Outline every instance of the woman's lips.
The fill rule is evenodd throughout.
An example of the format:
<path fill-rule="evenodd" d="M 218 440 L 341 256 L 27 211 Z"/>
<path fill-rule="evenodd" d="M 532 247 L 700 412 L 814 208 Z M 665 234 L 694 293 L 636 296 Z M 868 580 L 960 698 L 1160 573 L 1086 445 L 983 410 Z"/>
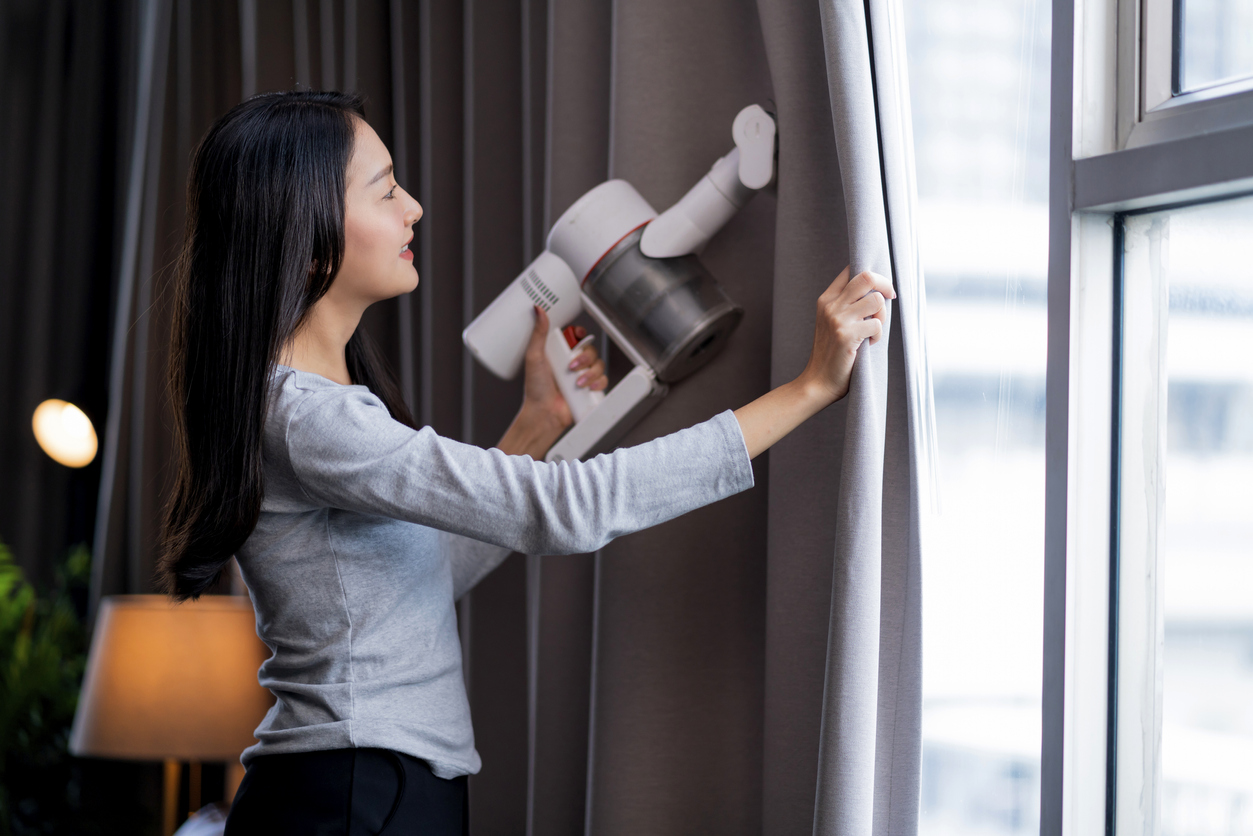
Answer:
<path fill-rule="evenodd" d="M 406 243 L 402 248 L 399 257 L 406 260 L 411 261 L 413 260 L 413 253 L 410 248 L 409 243 Z"/>

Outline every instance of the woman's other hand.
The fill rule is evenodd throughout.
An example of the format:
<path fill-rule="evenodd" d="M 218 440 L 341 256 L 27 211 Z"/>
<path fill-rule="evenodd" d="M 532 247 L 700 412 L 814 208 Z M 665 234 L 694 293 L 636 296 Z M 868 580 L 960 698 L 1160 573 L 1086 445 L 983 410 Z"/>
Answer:
<path fill-rule="evenodd" d="M 546 355 L 546 341 L 550 326 L 546 312 L 536 307 L 536 322 L 525 353 L 525 379 L 523 403 L 514 421 L 497 447 L 509 454 L 528 454 L 539 461 L 573 421 L 573 416 L 559 389 Z M 569 364 L 570 370 L 582 370 L 577 382 L 578 386 L 595 390 L 604 390 L 608 383 L 603 362 L 594 347 L 589 345 Z M 587 332 L 579 326 L 576 331 L 577 339 L 583 339 Z"/>
<path fill-rule="evenodd" d="M 755 458 L 810 417 L 847 394 L 853 366 L 860 346 L 866 341 L 873 343 L 880 338 L 886 315 L 886 299 L 896 298 L 889 279 L 866 271 L 850 279 L 850 269 L 846 267 L 818 299 L 813 348 L 808 364 L 800 376 L 735 411 L 751 459 Z"/>
<path fill-rule="evenodd" d="M 798 379 L 806 388 L 816 388 L 829 405 L 847 395 L 852 369 L 862 342 L 877 343 L 886 320 L 887 307 L 886 300 L 896 298 L 890 279 L 875 273 L 863 271 L 850 279 L 850 268 L 846 267 L 818 299 L 813 348 L 808 364 Z"/>
<path fill-rule="evenodd" d="M 566 367 L 571 371 L 583 371 L 576 380 L 576 386 L 595 391 L 603 391 L 609 386 L 604 363 L 593 344 L 587 344 L 581 351 Z M 581 341 L 587 337 L 588 333 L 586 329 L 581 326 L 573 326 L 575 341 Z"/>
<path fill-rule="evenodd" d="M 537 307 L 535 325 L 525 355 L 525 374 L 524 409 L 527 405 L 557 420 L 563 430 L 573 423 L 573 417 L 559 389 L 546 354 L 546 343 L 550 325 L 546 312 Z M 603 362 L 594 346 L 586 345 L 567 367 L 570 371 L 582 370 L 575 384 L 581 388 L 603 391 L 608 383 Z M 587 330 L 576 325 L 575 334 L 577 341 L 587 337 Z"/>

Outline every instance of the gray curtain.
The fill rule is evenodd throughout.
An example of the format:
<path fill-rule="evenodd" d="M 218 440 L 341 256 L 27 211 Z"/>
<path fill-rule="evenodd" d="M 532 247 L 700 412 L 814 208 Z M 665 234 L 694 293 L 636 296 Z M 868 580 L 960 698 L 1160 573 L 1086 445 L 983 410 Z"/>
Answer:
<path fill-rule="evenodd" d="M 917 466 L 927 460 L 930 401 L 921 340 L 921 275 L 913 233 L 913 169 L 901 10 L 896 0 L 824 0 L 821 5 L 830 104 L 844 187 L 852 268 L 893 276 L 906 318 L 892 338 L 861 349 L 848 397 L 835 516 L 835 546 L 814 824 L 815 834 L 904 834 L 917 832 L 921 747 L 921 572 L 920 503 L 923 478 Z"/>
<path fill-rule="evenodd" d="M 635 444 L 739 406 L 799 373 L 808 357 L 816 298 L 845 264 L 893 275 L 900 295 L 889 336 L 862 356 L 849 398 L 815 418 L 754 464 L 758 488 L 649 531 L 620 539 L 595 555 L 511 558 L 462 601 L 459 614 L 476 739 L 485 767 L 470 783 L 474 833 L 907 833 L 916 830 L 919 761 L 918 488 L 927 391 L 921 352 L 921 284 L 911 236 L 911 172 L 899 28 L 879 27 L 887 0 L 871 0 L 869 27 L 860 0 L 773 3 L 717 0 L 462 0 L 292 0 L 288 2 L 146 0 L 152 14 L 150 99 L 134 236 L 131 304 L 122 310 L 111 471 L 106 467 L 96 548 L 100 592 L 147 589 L 167 452 L 161 391 L 169 258 L 177 241 L 188 149 L 213 118 L 248 92 L 304 86 L 357 88 L 368 95 L 367 115 L 395 156 L 399 178 L 421 201 L 418 292 L 372 309 L 364 323 L 391 358 L 418 417 L 441 433 L 487 447 L 504 431 L 519 403 L 520 383 L 497 381 L 463 352 L 458 333 L 539 251 L 550 223 L 587 189 L 610 177 L 626 177 L 659 209 L 673 202 L 731 147 L 730 124 L 739 108 L 758 101 L 777 111 L 780 142 L 778 191 L 757 196 L 701 256 L 746 315 L 725 353 L 672 392 L 622 443 Z M 610 350 L 611 370 L 626 363 Z"/>

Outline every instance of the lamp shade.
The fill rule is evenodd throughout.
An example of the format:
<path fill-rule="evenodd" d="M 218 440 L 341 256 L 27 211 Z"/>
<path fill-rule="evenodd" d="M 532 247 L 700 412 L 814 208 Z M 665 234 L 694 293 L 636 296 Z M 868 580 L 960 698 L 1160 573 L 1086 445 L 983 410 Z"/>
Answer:
<path fill-rule="evenodd" d="M 257 682 L 257 669 L 269 653 L 255 633 L 255 617 L 249 599 L 236 596 L 203 596 L 197 601 L 177 605 L 162 595 L 111 596 L 102 600 L 71 736 L 70 751 L 76 755 L 124 759 L 208 761 L 233 760 L 254 741 L 252 733 L 274 700 Z"/>

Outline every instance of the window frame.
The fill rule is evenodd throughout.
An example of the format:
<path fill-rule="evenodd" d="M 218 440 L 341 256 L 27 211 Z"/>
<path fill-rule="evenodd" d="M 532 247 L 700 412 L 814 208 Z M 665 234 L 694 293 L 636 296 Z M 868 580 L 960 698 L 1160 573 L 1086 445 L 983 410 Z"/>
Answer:
<path fill-rule="evenodd" d="M 1181 43 L 1176 30 L 1180 23 L 1178 11 L 1181 0 L 1117 0 L 1117 148 L 1121 150 L 1186 138 L 1253 124 L 1253 77 L 1206 86 L 1192 91 L 1179 91 Z"/>
<path fill-rule="evenodd" d="M 1143 830 L 1145 810 L 1119 809 L 1118 780 L 1155 781 L 1156 763 L 1119 749 L 1118 725 L 1136 719 L 1126 715 L 1155 708 L 1143 700 L 1128 702 L 1118 635 L 1120 607 L 1138 604 L 1120 590 L 1120 562 L 1128 549 L 1126 524 L 1119 501 L 1123 466 L 1120 438 L 1124 348 L 1123 225 L 1128 215 L 1253 193 L 1253 78 L 1163 98 L 1176 88 L 1173 0 L 1053 0 L 1051 105 L 1045 526 L 1045 588 L 1041 763 L 1041 835 L 1110 836 Z"/>

